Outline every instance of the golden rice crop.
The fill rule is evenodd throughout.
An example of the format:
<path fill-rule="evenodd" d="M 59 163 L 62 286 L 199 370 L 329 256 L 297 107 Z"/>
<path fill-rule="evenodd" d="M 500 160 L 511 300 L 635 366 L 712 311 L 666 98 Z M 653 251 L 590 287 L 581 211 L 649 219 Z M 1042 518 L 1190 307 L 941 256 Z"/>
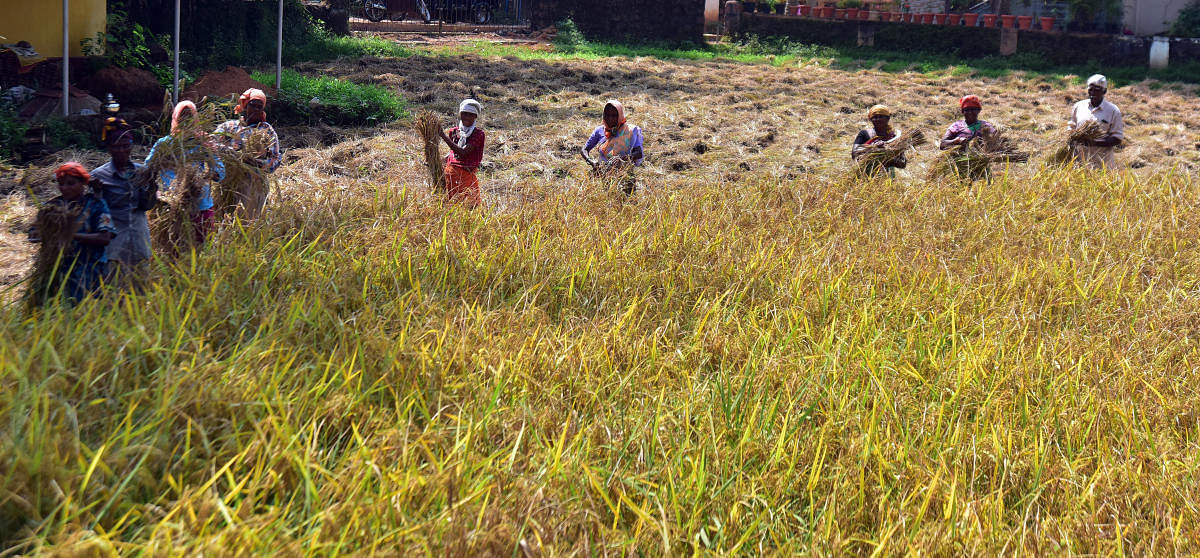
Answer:
<path fill-rule="evenodd" d="M 888 142 L 878 142 L 864 147 L 858 158 L 854 173 L 858 176 L 868 176 L 883 168 L 884 164 L 926 143 L 927 139 L 923 131 L 919 129 L 903 130 L 896 138 Z"/>
<path fill-rule="evenodd" d="M 70 255 L 73 244 L 73 237 L 79 228 L 80 207 L 62 203 L 47 203 L 42 206 L 35 217 L 34 230 L 39 242 L 38 248 L 34 258 L 26 294 L 28 304 L 32 307 L 40 306 L 65 287 L 62 281 L 72 262 L 65 258 Z"/>
<path fill-rule="evenodd" d="M 1067 130 L 1064 136 L 1047 156 L 1046 161 L 1048 165 L 1062 166 L 1074 159 L 1074 149 L 1076 145 L 1085 144 L 1098 139 L 1106 135 L 1104 127 L 1098 122 L 1094 120 L 1088 120 L 1077 126 Z"/>

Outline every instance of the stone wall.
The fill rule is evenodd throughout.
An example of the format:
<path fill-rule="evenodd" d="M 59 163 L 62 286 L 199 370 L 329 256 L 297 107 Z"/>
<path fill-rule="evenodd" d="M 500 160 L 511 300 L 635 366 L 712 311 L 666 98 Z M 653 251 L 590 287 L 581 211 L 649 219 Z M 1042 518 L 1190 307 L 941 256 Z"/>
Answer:
<path fill-rule="evenodd" d="M 547 27 L 570 16 L 583 33 L 591 39 L 613 42 L 632 43 L 660 42 L 667 43 L 703 43 L 704 2 L 697 0 L 660 0 L 647 2 L 643 0 L 534 0 L 531 14 L 532 24 L 535 29 Z"/>
<path fill-rule="evenodd" d="M 1148 65 L 1151 38 L 1119 35 L 1028 31 L 1009 29 L 867 21 L 846 21 L 760 14 L 742 14 L 739 26 L 740 33 L 761 36 L 786 36 L 801 42 L 827 45 L 870 46 L 886 50 L 907 51 L 955 52 L 966 59 L 1001 54 L 1002 36 L 1010 42 L 1004 54 L 1037 54 L 1053 64 L 1083 64 L 1094 61 L 1102 64 L 1125 65 Z M 1200 61 L 1200 39 L 1171 39 L 1170 64 Z"/>

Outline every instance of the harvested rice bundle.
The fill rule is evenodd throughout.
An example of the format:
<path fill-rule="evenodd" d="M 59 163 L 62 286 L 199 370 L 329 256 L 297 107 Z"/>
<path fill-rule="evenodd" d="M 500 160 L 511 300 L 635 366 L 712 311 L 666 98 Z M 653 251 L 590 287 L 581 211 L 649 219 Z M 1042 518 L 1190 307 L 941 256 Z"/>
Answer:
<path fill-rule="evenodd" d="M 1106 131 L 1097 120 L 1088 120 L 1074 128 L 1067 131 L 1057 148 L 1047 156 L 1046 161 L 1048 165 L 1062 166 L 1068 164 L 1073 158 L 1075 145 L 1086 144 L 1105 136 Z"/>
<path fill-rule="evenodd" d="M 414 126 L 423 143 L 426 168 L 430 176 L 431 189 L 435 191 L 444 191 L 446 187 L 443 166 L 443 161 L 440 151 L 440 123 L 435 113 L 431 111 L 424 111 L 415 119 Z"/>
<path fill-rule="evenodd" d="M 43 205 L 37 215 L 34 228 L 40 244 L 33 263 L 27 295 L 27 301 L 31 307 L 41 306 L 55 294 L 64 285 L 55 277 L 65 277 L 66 267 L 72 264 L 65 257 L 71 250 L 75 233 L 79 228 L 80 208 L 56 203 Z"/>
<path fill-rule="evenodd" d="M 193 219 L 193 208 L 202 195 L 205 177 L 201 175 L 201 171 L 193 165 L 186 165 L 176 175 L 170 191 L 166 193 L 150 224 L 150 228 L 154 246 L 166 256 L 172 258 L 185 251 L 196 248 L 199 244 Z"/>
<path fill-rule="evenodd" d="M 997 163 L 1018 163 L 1028 161 L 1030 155 L 1017 149 L 1015 143 L 1005 135 L 1001 129 L 995 127 L 993 131 L 985 130 L 979 137 L 965 145 L 956 146 L 946 150 L 943 156 L 938 158 L 930 170 L 929 179 L 951 176 L 975 180 L 988 177 L 991 165 Z"/>
<path fill-rule="evenodd" d="M 225 165 L 225 177 L 217 186 L 213 195 L 216 218 L 220 220 L 226 215 L 234 214 L 240 205 L 246 217 L 256 217 L 263 206 L 269 191 L 269 180 L 267 170 L 257 161 L 268 148 L 269 138 L 264 134 L 252 133 L 239 149 L 219 146 L 218 151 Z"/>
<path fill-rule="evenodd" d="M 920 129 L 902 131 L 897 138 L 888 142 L 879 142 L 863 147 L 858 159 L 855 172 L 859 176 L 866 176 L 874 173 L 886 163 L 902 155 L 908 150 L 927 143 L 927 138 Z"/>

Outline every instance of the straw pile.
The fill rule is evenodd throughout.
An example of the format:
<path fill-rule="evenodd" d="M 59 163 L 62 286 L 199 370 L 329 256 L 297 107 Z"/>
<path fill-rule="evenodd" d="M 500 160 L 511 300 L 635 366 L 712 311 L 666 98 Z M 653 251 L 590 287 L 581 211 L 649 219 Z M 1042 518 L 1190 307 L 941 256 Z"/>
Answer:
<path fill-rule="evenodd" d="M 997 127 L 990 130 L 986 128 L 979 137 L 963 145 L 948 149 L 943 157 L 938 158 L 930 169 L 929 179 L 951 176 L 973 180 L 988 177 L 992 163 L 1020 163 L 1029 161 L 1029 154 L 1018 150 L 1015 143 L 1007 137 L 1001 129 Z"/>
<path fill-rule="evenodd" d="M 1047 156 L 1046 161 L 1048 165 L 1064 166 L 1074 159 L 1074 149 L 1076 145 L 1085 145 L 1104 136 L 1106 132 L 1101 124 L 1095 120 L 1088 120 L 1072 129 L 1068 130 L 1064 137 L 1058 142 L 1059 146 Z"/>
<path fill-rule="evenodd" d="M 170 190 L 166 191 L 150 225 L 152 245 L 167 257 L 173 258 L 184 252 L 198 247 L 195 234 L 192 212 L 201 195 L 206 178 L 195 165 L 186 165 L 177 171 Z"/>
<path fill-rule="evenodd" d="M 875 143 L 864 147 L 857 161 L 855 172 L 857 176 L 868 176 L 883 168 L 884 164 L 901 156 L 907 151 L 928 142 L 925 134 L 919 129 L 902 131 L 900 135 L 892 141 Z"/>
<path fill-rule="evenodd" d="M 80 207 L 62 203 L 53 203 L 42 206 L 36 217 L 34 228 L 39 239 L 40 244 L 34 260 L 27 296 L 28 303 L 32 307 L 41 306 L 55 294 L 63 285 L 58 278 L 65 277 L 63 273 L 71 263 L 64 258 L 72 249 L 74 233 L 78 230 L 78 218 L 80 214 Z"/>
<path fill-rule="evenodd" d="M 425 163 L 430 179 L 431 189 L 435 191 L 444 191 L 446 187 L 443 174 L 442 157 L 440 153 L 440 123 L 436 115 L 431 111 L 424 111 L 414 120 L 414 128 L 423 142 Z"/>

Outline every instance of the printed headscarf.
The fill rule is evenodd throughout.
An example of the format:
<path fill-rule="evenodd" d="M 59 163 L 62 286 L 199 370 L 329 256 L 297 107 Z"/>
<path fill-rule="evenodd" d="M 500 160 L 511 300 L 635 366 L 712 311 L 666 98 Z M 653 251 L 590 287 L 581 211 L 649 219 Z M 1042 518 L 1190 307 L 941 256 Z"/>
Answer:
<path fill-rule="evenodd" d="M 234 110 L 235 114 L 239 114 L 243 112 L 248 104 L 251 100 L 261 100 L 264 105 L 264 121 L 265 119 L 265 107 L 267 102 L 267 98 L 265 94 L 262 90 L 255 88 L 250 88 L 240 95 L 237 105 Z"/>
<path fill-rule="evenodd" d="M 605 142 L 600 146 L 599 151 L 608 159 L 629 154 L 632 142 L 632 132 L 626 121 L 625 109 L 619 101 L 614 99 L 606 102 L 605 109 L 611 106 L 617 111 L 618 122 L 616 127 L 610 128 L 604 123 Z"/>
<path fill-rule="evenodd" d="M 117 117 L 108 117 L 104 125 L 101 130 L 101 140 L 106 147 L 114 145 L 127 136 L 132 143 L 132 128 L 124 119 Z"/>
<path fill-rule="evenodd" d="M 966 95 L 959 100 L 960 109 L 971 108 L 982 108 L 981 98 L 979 96 L 971 94 L 973 95 Z"/>
<path fill-rule="evenodd" d="M 174 135 L 178 133 L 180 119 L 185 111 L 190 110 L 194 116 L 199 114 L 196 106 L 192 101 L 185 100 L 177 103 L 172 112 L 170 133 Z"/>
<path fill-rule="evenodd" d="M 54 174 L 56 180 L 60 180 L 65 176 L 73 176 L 79 178 L 82 182 L 86 183 L 90 182 L 90 174 L 83 165 L 77 162 L 72 161 L 64 163 L 55 169 Z"/>

